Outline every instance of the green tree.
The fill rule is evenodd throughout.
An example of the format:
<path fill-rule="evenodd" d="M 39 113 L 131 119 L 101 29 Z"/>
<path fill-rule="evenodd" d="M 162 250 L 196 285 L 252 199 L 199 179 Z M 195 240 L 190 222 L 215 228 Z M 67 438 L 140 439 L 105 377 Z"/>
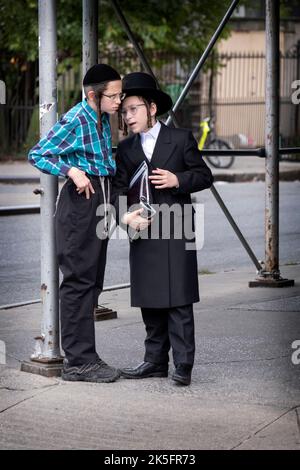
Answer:
<path fill-rule="evenodd" d="M 146 53 L 156 51 L 166 51 L 176 54 L 181 59 L 200 55 L 204 49 L 232 0 L 182 0 L 119 0 L 119 4 L 127 19 L 135 36 Z M 34 62 L 38 57 L 38 0 L 0 0 L 0 51 L 1 55 L 0 70 L 2 76 L 10 75 L 15 67 L 20 70 L 26 62 Z M 58 59 L 61 69 L 80 62 L 81 58 L 82 22 L 82 0 L 57 0 L 57 19 Z M 127 37 L 114 13 L 110 0 L 99 0 L 99 46 L 100 54 L 108 54 L 118 48 L 125 48 L 129 46 Z M 287 17 L 298 0 L 281 0 L 282 12 Z M 262 4 L 261 0 L 244 0 L 239 3 L 244 4 L 253 9 Z M 228 27 L 222 37 L 229 34 Z"/>
<path fill-rule="evenodd" d="M 180 2 L 176 0 L 119 0 L 119 4 L 139 42 L 146 51 L 153 50 L 166 50 L 177 53 L 183 56 L 198 54 L 204 48 L 224 13 L 227 6 L 223 0 L 188 0 Z M 2 54 L 20 61 L 34 61 L 38 56 L 38 2 L 33 0 L 16 0 L 12 2 L 5 0 L 0 0 L 0 45 Z M 73 61 L 80 61 L 81 55 L 81 39 L 82 23 L 81 0 L 57 0 L 57 19 L 58 53 L 59 63 L 64 62 L 69 65 Z M 127 37 L 119 23 L 109 0 L 99 0 L 99 49 L 107 53 L 113 47 L 124 47 L 128 45 Z"/>
<path fill-rule="evenodd" d="M 228 6 L 221 0 L 187 0 L 180 2 L 176 0 L 119 0 L 119 4 L 125 15 L 139 43 L 153 64 L 153 52 L 163 51 L 174 54 L 183 61 L 194 55 L 200 55 Z M 0 79 L 5 81 L 7 88 L 7 102 L 11 108 L 18 104 L 33 105 L 37 98 L 36 92 L 38 71 L 38 0 L 0 0 Z M 81 60 L 82 46 L 82 0 L 56 0 L 57 20 L 58 73 L 79 64 Z M 129 69 L 128 61 L 132 61 L 136 56 L 116 16 L 109 0 L 99 0 L 99 46 L 100 58 L 112 64 L 121 57 L 121 61 L 116 62 L 121 73 L 125 72 Z M 2 110 L 1 121 L 9 121 Z M 4 128 L 2 135 L 9 135 L 8 131 Z M 130 52 L 126 63 L 126 51 Z"/>

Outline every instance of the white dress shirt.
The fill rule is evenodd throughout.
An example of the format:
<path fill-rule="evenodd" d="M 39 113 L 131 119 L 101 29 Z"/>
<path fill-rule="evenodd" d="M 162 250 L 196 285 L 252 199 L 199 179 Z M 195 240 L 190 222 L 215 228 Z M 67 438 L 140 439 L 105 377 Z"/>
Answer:
<path fill-rule="evenodd" d="M 142 147 L 145 154 L 149 161 L 151 160 L 156 142 L 161 128 L 161 124 L 158 120 L 156 123 L 149 131 L 140 133 Z"/>

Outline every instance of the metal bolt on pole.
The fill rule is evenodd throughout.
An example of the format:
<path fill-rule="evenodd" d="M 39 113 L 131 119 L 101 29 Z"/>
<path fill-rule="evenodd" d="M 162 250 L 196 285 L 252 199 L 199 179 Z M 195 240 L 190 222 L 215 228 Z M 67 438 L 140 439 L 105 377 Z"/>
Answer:
<path fill-rule="evenodd" d="M 41 189 L 40 217 L 41 221 L 41 288 L 42 310 L 42 322 L 41 335 L 37 337 L 35 350 L 31 357 L 31 362 L 22 363 L 21 370 L 48 376 L 59 375 L 62 361 L 62 357 L 60 353 L 59 334 L 59 311 L 58 288 L 59 276 L 56 256 L 54 222 L 53 217 L 58 190 L 58 178 L 40 173 Z M 56 36 L 56 0 L 39 0 L 39 73 L 40 111 L 40 137 L 44 136 L 57 121 L 57 108 L 56 61 L 57 57 Z"/>
<path fill-rule="evenodd" d="M 265 150 L 266 154 L 265 165 L 266 172 L 265 183 L 265 269 L 261 271 L 257 280 L 249 282 L 249 287 L 267 286 L 274 287 L 282 287 L 294 285 L 294 280 L 282 279 L 279 269 L 279 144 L 280 100 L 280 64 L 279 31 L 279 1 L 270 0 L 266 0 L 266 82 L 265 86 L 266 104 L 265 129 Z"/>

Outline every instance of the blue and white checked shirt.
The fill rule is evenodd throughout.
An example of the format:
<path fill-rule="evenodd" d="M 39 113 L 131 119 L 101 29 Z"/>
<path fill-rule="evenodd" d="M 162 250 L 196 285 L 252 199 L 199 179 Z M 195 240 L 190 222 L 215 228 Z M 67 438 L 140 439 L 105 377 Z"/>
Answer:
<path fill-rule="evenodd" d="M 30 151 L 28 157 L 30 163 L 44 173 L 55 175 L 66 176 L 68 171 L 72 166 L 80 169 L 91 175 L 104 176 L 114 176 L 116 169 L 116 165 L 112 155 L 111 133 L 109 119 L 107 112 L 102 114 L 102 133 L 99 133 L 97 126 L 97 114 L 89 105 L 85 99 L 72 108 L 65 114 L 61 118 L 52 128 Z"/>

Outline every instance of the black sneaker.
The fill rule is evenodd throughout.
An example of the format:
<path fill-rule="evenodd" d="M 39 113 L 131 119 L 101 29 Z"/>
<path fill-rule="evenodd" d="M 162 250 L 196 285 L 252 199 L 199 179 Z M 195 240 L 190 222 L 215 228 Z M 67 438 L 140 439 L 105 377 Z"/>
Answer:
<path fill-rule="evenodd" d="M 96 362 L 88 363 L 81 366 L 68 366 L 67 362 L 64 361 L 61 378 L 66 381 L 82 381 L 86 382 L 107 383 L 116 381 L 120 376 L 120 371 L 117 369 L 110 366 L 100 359 Z"/>

